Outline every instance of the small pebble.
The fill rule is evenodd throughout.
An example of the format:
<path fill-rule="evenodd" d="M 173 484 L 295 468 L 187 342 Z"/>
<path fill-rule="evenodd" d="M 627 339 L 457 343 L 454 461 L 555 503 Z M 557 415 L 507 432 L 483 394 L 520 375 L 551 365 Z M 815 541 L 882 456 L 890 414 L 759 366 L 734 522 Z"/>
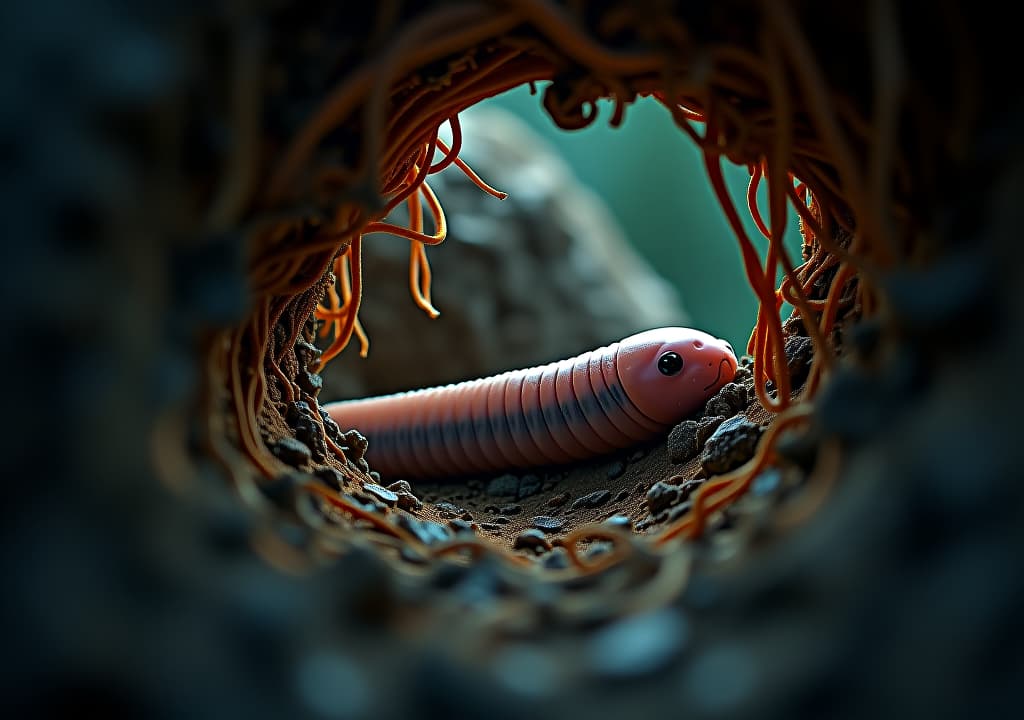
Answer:
<path fill-rule="evenodd" d="M 632 520 L 628 516 L 620 514 L 616 514 L 604 520 L 603 524 L 610 527 L 627 530 L 631 530 L 633 526 Z"/>
<path fill-rule="evenodd" d="M 700 448 L 700 444 L 698 440 L 699 422 L 692 420 L 686 420 L 676 425 L 669 434 L 667 441 L 668 454 L 670 462 L 677 464 L 684 463 L 696 456 Z"/>
<path fill-rule="evenodd" d="M 296 358 L 303 367 L 307 368 L 318 365 L 322 354 L 320 350 L 310 343 L 302 339 L 296 341 L 295 348 Z"/>
<path fill-rule="evenodd" d="M 725 473 L 740 466 L 752 457 L 762 432 L 760 427 L 740 415 L 722 423 L 707 441 L 701 459 L 702 468 L 710 475 Z"/>
<path fill-rule="evenodd" d="M 478 526 L 480 528 L 490 532 L 499 532 L 502 530 L 502 526 L 498 524 L 490 522 L 483 523 L 479 523 Z"/>
<path fill-rule="evenodd" d="M 407 493 L 412 493 L 412 488 L 409 482 L 405 480 L 399 480 L 387 486 L 387 489 L 397 494 L 404 492 Z"/>
<path fill-rule="evenodd" d="M 793 336 L 786 339 L 785 344 L 785 351 L 789 373 L 794 382 L 800 382 L 807 376 L 813 357 L 813 342 L 809 337 Z"/>
<path fill-rule="evenodd" d="M 403 492 L 405 491 L 396 493 L 398 499 L 397 502 L 397 506 L 401 509 L 408 511 L 418 510 L 422 508 L 422 502 L 414 495 L 410 492 Z"/>
<path fill-rule="evenodd" d="M 615 497 L 615 501 L 619 502 L 623 501 L 627 499 L 629 495 L 629 490 L 621 490 Z"/>
<path fill-rule="evenodd" d="M 517 497 L 519 490 L 519 479 L 512 474 L 506 474 L 493 479 L 489 482 L 485 491 L 487 495 L 494 497 Z"/>
<path fill-rule="evenodd" d="M 335 443 L 343 446 L 344 439 L 338 425 L 325 410 L 319 407 L 319 413 L 326 433 Z"/>
<path fill-rule="evenodd" d="M 692 502 L 682 502 L 669 510 L 666 520 L 669 522 L 673 522 L 681 518 L 689 512 L 692 507 Z"/>
<path fill-rule="evenodd" d="M 301 484 L 301 478 L 297 475 L 290 474 L 286 473 L 269 480 L 264 480 L 260 482 L 258 486 L 263 495 L 276 504 L 280 506 L 288 506 L 294 499 L 296 490 Z"/>
<path fill-rule="evenodd" d="M 608 502 L 611 498 L 611 492 L 605 489 L 594 492 L 580 498 L 573 502 L 570 508 L 576 510 L 587 508 L 596 508 Z"/>
<path fill-rule="evenodd" d="M 294 467 L 298 467 L 309 464 L 312 458 L 312 454 L 308 446 L 295 438 L 283 437 L 272 444 L 270 448 L 272 453 L 283 462 Z"/>
<path fill-rule="evenodd" d="M 665 609 L 619 620 L 593 634 L 580 655 L 598 676 L 617 678 L 633 678 L 651 674 L 664 668 L 678 655 L 689 639 L 689 627 L 682 615 L 675 610 Z"/>
<path fill-rule="evenodd" d="M 507 517 L 502 515 L 498 515 L 492 519 L 493 523 L 501 525 L 506 525 L 510 523 L 510 519 Z"/>
<path fill-rule="evenodd" d="M 314 474 L 324 485 L 333 490 L 341 492 L 343 486 L 343 475 L 336 469 L 329 466 L 325 466 L 315 469 Z"/>
<path fill-rule="evenodd" d="M 659 481 L 652 486 L 647 494 L 646 503 L 652 515 L 656 515 L 663 510 L 671 506 L 679 500 L 681 496 L 680 490 L 677 486 L 671 485 L 663 481 Z"/>
<path fill-rule="evenodd" d="M 632 452 L 627 458 L 628 462 L 633 463 L 637 462 L 645 457 L 646 453 L 646 449 L 641 448 Z"/>
<path fill-rule="evenodd" d="M 298 373 L 296 380 L 297 383 L 301 389 L 316 399 L 323 387 L 323 380 L 320 375 L 307 370 L 303 370 Z"/>
<path fill-rule="evenodd" d="M 393 506 L 397 504 L 399 496 L 395 493 L 378 485 L 368 483 L 363 486 L 364 491 L 369 493 L 388 506 Z"/>
<path fill-rule="evenodd" d="M 721 416 L 726 418 L 734 416 L 746 407 L 748 403 L 747 390 L 743 385 L 731 382 L 723 386 L 707 403 L 705 407 L 705 417 Z"/>
<path fill-rule="evenodd" d="M 620 477 L 624 472 L 626 468 L 626 464 L 620 460 L 616 460 L 610 464 L 606 472 L 607 479 L 611 480 Z"/>
<path fill-rule="evenodd" d="M 472 515 L 463 508 L 448 501 L 444 501 L 434 504 L 442 518 L 449 519 L 459 517 L 466 520 L 472 520 Z"/>
<path fill-rule="evenodd" d="M 563 528 L 564 523 L 562 519 L 546 516 L 537 516 L 532 519 L 531 523 L 532 527 L 547 533 L 553 533 L 560 532 Z"/>
<path fill-rule="evenodd" d="M 352 429 L 342 435 L 343 441 L 349 450 L 348 455 L 354 462 L 362 459 L 368 447 L 368 440 L 357 430 Z"/>
<path fill-rule="evenodd" d="M 563 547 L 554 547 L 547 553 L 543 557 L 542 565 L 548 569 L 557 570 L 569 568 L 570 564 L 568 553 Z"/>
<path fill-rule="evenodd" d="M 407 516 L 408 515 L 396 514 L 396 524 L 400 527 L 410 532 L 418 538 L 423 543 L 429 545 L 446 541 L 450 537 L 448 529 L 437 523 L 427 520 L 421 520 Z"/>
<path fill-rule="evenodd" d="M 517 515 L 521 513 L 523 509 L 521 505 L 515 504 L 508 504 L 501 507 L 498 511 L 503 515 Z"/>
<path fill-rule="evenodd" d="M 537 494 L 542 491 L 542 481 L 536 475 L 530 474 L 526 474 L 520 479 L 517 497 L 518 501 Z"/>
<path fill-rule="evenodd" d="M 472 526 L 470 522 L 457 518 L 449 520 L 448 525 L 456 534 L 473 534 Z"/>
<path fill-rule="evenodd" d="M 525 529 L 515 539 L 513 545 L 513 549 L 551 550 L 550 543 L 541 531 L 536 529 Z"/>
<path fill-rule="evenodd" d="M 565 504 L 570 498 L 570 493 L 566 492 L 563 492 L 549 499 L 546 503 L 546 507 L 559 507 Z"/>

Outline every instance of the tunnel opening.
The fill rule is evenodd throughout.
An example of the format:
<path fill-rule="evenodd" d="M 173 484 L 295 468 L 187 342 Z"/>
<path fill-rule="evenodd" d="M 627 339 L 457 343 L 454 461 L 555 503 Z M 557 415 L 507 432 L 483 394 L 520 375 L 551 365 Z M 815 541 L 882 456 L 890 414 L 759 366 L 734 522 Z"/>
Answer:
<path fill-rule="evenodd" d="M 646 531 L 659 551 L 702 537 L 710 527 L 732 528 L 731 509 L 754 485 L 804 497 L 785 518 L 806 515 L 839 472 L 838 446 L 815 429 L 813 402 L 842 351 L 847 349 L 851 321 L 884 317 L 885 299 L 879 272 L 920 252 L 920 229 L 907 207 L 908 158 L 895 147 L 899 118 L 881 111 L 893 89 L 883 78 L 869 97 L 860 86 L 833 87 L 790 7 L 741 30 L 717 12 L 685 20 L 669 14 L 657 32 L 635 18 L 582 17 L 529 3 L 518 11 L 492 12 L 463 5 L 411 17 L 381 52 L 338 85 L 285 135 L 261 201 L 268 208 L 289 208 L 250 235 L 252 314 L 211 353 L 211 384 L 226 395 L 229 434 L 237 447 L 223 463 L 258 504 L 283 506 L 334 540 L 361 533 L 391 553 L 421 563 L 447 557 L 471 559 L 495 554 L 519 566 L 557 545 L 568 558 L 566 572 L 586 574 L 606 569 L 634 551 Z M 472 480 L 467 491 L 446 483 L 418 495 L 396 477 L 383 484 L 365 457 L 366 441 L 357 428 L 339 427 L 319 405 L 320 370 L 354 338 L 366 345 L 359 319 L 363 236 L 383 231 L 411 241 L 410 283 L 416 303 L 430 314 L 429 270 L 422 249 L 444 239 L 443 200 L 430 191 L 430 175 L 459 162 L 458 132 L 449 146 L 437 138 L 443 123 L 457 130 L 459 113 L 490 96 L 537 82 L 549 82 L 541 97 L 544 109 L 562 130 L 579 129 L 595 121 L 599 99 L 613 102 L 610 124 L 616 128 L 636 98 L 654 98 L 702 153 L 707 177 L 739 245 L 746 280 L 758 299 L 757 320 L 745 351 L 752 360 L 740 369 L 746 385 L 730 384 L 730 397 L 712 397 L 725 415 L 696 411 L 680 431 L 678 462 L 628 461 L 637 451 L 611 459 L 630 468 L 589 467 L 583 475 L 618 480 L 614 486 L 574 485 L 569 495 L 552 475 L 518 474 Z M 751 180 L 746 205 L 768 248 L 759 253 L 740 215 L 743 202 L 730 195 L 721 169 L 726 162 L 749 168 Z M 729 448 L 746 445 L 739 463 L 707 464 L 704 450 L 712 439 Z M 802 257 L 793 257 L 782 242 L 789 212 L 800 217 Z M 402 203 L 410 208 L 406 227 L 385 218 Z M 491 503 L 486 496 L 494 482 L 517 485 Z M 886 327 L 881 323 L 862 345 L 868 352 Z M 565 522 L 558 503 L 564 498 L 577 517 Z M 767 213 L 755 201 L 760 185 L 767 186 Z M 850 47 L 870 65 L 870 48 Z M 595 493 L 619 500 L 586 504 Z M 327 336 L 327 347 L 315 348 L 316 335 Z M 781 315 L 784 302 L 796 309 L 788 318 Z M 765 502 L 749 503 L 763 516 Z"/>

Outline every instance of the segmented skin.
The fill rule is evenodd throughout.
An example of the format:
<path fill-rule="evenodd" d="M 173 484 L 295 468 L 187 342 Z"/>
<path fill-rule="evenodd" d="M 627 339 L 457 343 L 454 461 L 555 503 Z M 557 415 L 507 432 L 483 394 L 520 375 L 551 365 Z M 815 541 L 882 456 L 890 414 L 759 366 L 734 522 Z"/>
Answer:
<path fill-rule="evenodd" d="M 663 433 L 702 405 L 736 374 L 736 358 L 729 343 L 697 330 L 674 327 L 646 331 L 604 347 L 562 361 L 446 386 L 331 404 L 325 407 L 339 425 L 358 429 L 370 441 L 366 456 L 371 466 L 388 478 L 437 478 L 568 463 L 588 459 L 649 440 Z M 658 362 L 668 354 L 677 354 L 682 369 L 670 374 Z"/>

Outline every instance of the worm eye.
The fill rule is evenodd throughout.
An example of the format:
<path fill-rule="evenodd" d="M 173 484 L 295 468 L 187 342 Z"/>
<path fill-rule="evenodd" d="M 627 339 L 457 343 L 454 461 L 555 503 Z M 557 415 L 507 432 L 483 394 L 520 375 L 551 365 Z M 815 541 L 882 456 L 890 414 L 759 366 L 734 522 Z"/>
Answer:
<path fill-rule="evenodd" d="M 674 352 L 666 352 L 659 357 L 658 364 L 658 369 L 663 375 L 670 376 L 676 375 L 682 370 L 684 363 L 682 357 L 678 354 Z"/>

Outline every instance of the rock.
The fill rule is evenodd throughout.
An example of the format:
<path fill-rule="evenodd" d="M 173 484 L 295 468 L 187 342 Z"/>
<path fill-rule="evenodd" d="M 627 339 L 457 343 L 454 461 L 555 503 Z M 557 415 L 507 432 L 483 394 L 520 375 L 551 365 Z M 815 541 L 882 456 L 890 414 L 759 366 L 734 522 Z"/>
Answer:
<path fill-rule="evenodd" d="M 501 525 L 506 525 L 510 523 L 510 519 L 507 517 L 502 515 L 498 515 L 492 519 L 493 523 Z"/>
<path fill-rule="evenodd" d="M 568 553 L 563 547 L 554 547 L 544 555 L 542 563 L 543 567 L 553 570 L 559 570 L 568 568 L 570 564 Z"/>
<path fill-rule="evenodd" d="M 725 473 L 740 466 L 752 457 L 762 432 L 760 427 L 740 415 L 722 423 L 707 441 L 701 460 L 702 468 L 710 475 Z"/>
<path fill-rule="evenodd" d="M 442 518 L 449 519 L 458 517 L 467 520 L 472 520 L 472 515 L 463 508 L 449 501 L 444 501 L 434 504 Z"/>
<path fill-rule="evenodd" d="M 312 344 L 303 339 L 298 339 L 294 346 L 297 360 L 304 369 L 315 368 L 319 363 L 322 354 L 320 350 Z"/>
<path fill-rule="evenodd" d="M 633 678 L 652 674 L 664 668 L 678 655 L 689 639 L 689 627 L 681 614 L 671 609 L 664 609 L 619 620 L 596 632 L 591 636 L 581 654 L 590 669 L 599 676 L 611 678 Z"/>
<path fill-rule="evenodd" d="M 494 497 L 517 497 L 519 490 L 519 479 L 515 476 L 510 474 L 506 474 L 493 479 L 489 482 L 485 491 L 487 495 Z"/>
<path fill-rule="evenodd" d="M 306 370 L 302 370 L 297 374 L 296 381 L 300 388 L 316 399 L 322 389 L 323 385 L 322 377 L 318 374 L 310 372 Z"/>
<path fill-rule="evenodd" d="M 610 480 L 620 477 L 626 469 L 626 464 L 620 460 L 616 460 L 610 464 L 606 472 L 606 477 Z"/>
<path fill-rule="evenodd" d="M 604 520 L 602 524 L 618 529 L 631 530 L 633 526 L 632 520 L 628 516 L 620 514 L 616 514 Z"/>
<path fill-rule="evenodd" d="M 521 505 L 515 504 L 508 504 L 499 508 L 498 512 L 503 515 L 516 515 L 521 514 L 523 509 Z"/>
<path fill-rule="evenodd" d="M 668 454 L 670 462 L 677 464 L 684 463 L 696 456 L 700 449 L 698 440 L 699 422 L 692 420 L 686 420 L 676 425 L 669 434 L 667 441 Z"/>
<path fill-rule="evenodd" d="M 342 434 L 342 439 L 344 444 L 348 450 L 347 454 L 350 460 L 357 462 L 363 458 L 368 447 L 368 440 L 357 430 L 352 429 Z"/>
<path fill-rule="evenodd" d="M 295 432 L 296 438 L 310 449 L 312 457 L 319 462 L 325 462 L 328 452 L 324 435 L 324 431 L 309 405 L 304 401 L 296 401 L 288 404 L 285 416 L 286 420 Z"/>
<path fill-rule="evenodd" d="M 530 474 L 520 477 L 517 499 L 522 500 L 537 494 L 542 491 L 542 481 L 536 475 Z"/>
<path fill-rule="evenodd" d="M 573 510 L 595 508 L 605 504 L 611 499 L 611 494 L 609 490 L 606 489 L 593 492 L 574 501 L 570 507 Z"/>
<path fill-rule="evenodd" d="M 615 502 L 620 502 L 626 500 L 629 496 L 629 490 L 621 490 L 615 497 Z"/>
<path fill-rule="evenodd" d="M 386 505 L 391 506 L 395 506 L 398 501 L 398 494 L 375 484 L 368 483 L 363 485 L 363 490 L 373 496 Z"/>
<path fill-rule="evenodd" d="M 680 490 L 677 486 L 669 484 L 660 480 L 652 486 L 647 494 L 646 503 L 650 511 L 651 515 L 656 515 L 680 500 L 681 494 Z"/>
<path fill-rule="evenodd" d="M 747 389 L 743 385 L 731 382 L 724 385 L 706 404 L 704 413 L 707 418 L 718 416 L 726 418 L 734 416 L 746 407 L 748 403 Z"/>
<path fill-rule="evenodd" d="M 325 410 L 319 407 L 319 413 L 322 420 L 325 432 L 330 439 L 340 446 L 344 446 L 344 441 L 343 436 L 338 425 Z"/>
<path fill-rule="evenodd" d="M 551 546 L 544 533 L 537 529 L 525 529 L 515 539 L 513 543 L 513 549 L 550 550 Z"/>
<path fill-rule="evenodd" d="M 269 480 L 263 480 L 258 486 L 263 495 L 273 503 L 281 507 L 286 507 L 291 505 L 295 498 L 297 489 L 302 485 L 302 479 L 296 474 L 286 473 Z"/>
<path fill-rule="evenodd" d="M 387 486 L 387 489 L 397 494 L 406 493 L 412 493 L 412 488 L 409 482 L 405 480 L 399 480 Z"/>
<path fill-rule="evenodd" d="M 405 491 L 396 493 L 397 497 L 397 506 L 401 509 L 408 511 L 418 510 L 422 508 L 422 502 L 414 495 L 410 492 L 403 492 Z"/>
<path fill-rule="evenodd" d="M 294 467 L 298 467 L 310 464 L 312 456 L 309 447 L 302 442 L 294 438 L 288 437 L 282 437 L 270 446 L 271 452 L 279 459 L 283 462 Z"/>
<path fill-rule="evenodd" d="M 452 531 L 457 535 L 473 535 L 472 523 L 459 518 L 455 518 L 448 521 L 448 524 Z"/>
<path fill-rule="evenodd" d="M 800 382 L 807 376 L 813 357 L 814 350 L 811 338 L 802 336 L 793 336 L 787 338 L 785 342 L 785 352 L 787 359 L 787 364 L 790 376 L 794 382 Z"/>
<path fill-rule="evenodd" d="M 532 527 L 547 533 L 555 533 L 559 532 L 563 529 L 564 523 L 562 519 L 549 516 L 535 516 L 531 522 Z"/>
<path fill-rule="evenodd" d="M 329 466 L 325 466 L 315 469 L 314 474 L 324 485 L 333 490 L 341 492 L 343 486 L 343 475 L 336 469 Z"/>
<path fill-rule="evenodd" d="M 437 523 L 426 520 L 422 520 L 401 514 L 396 514 L 395 524 L 416 536 L 422 542 L 427 545 L 437 544 L 448 540 L 450 536 L 449 531 L 443 526 Z"/>
<path fill-rule="evenodd" d="M 571 497 L 569 492 L 564 492 L 552 497 L 545 503 L 547 507 L 551 507 L 554 508 L 563 506 Z"/>

